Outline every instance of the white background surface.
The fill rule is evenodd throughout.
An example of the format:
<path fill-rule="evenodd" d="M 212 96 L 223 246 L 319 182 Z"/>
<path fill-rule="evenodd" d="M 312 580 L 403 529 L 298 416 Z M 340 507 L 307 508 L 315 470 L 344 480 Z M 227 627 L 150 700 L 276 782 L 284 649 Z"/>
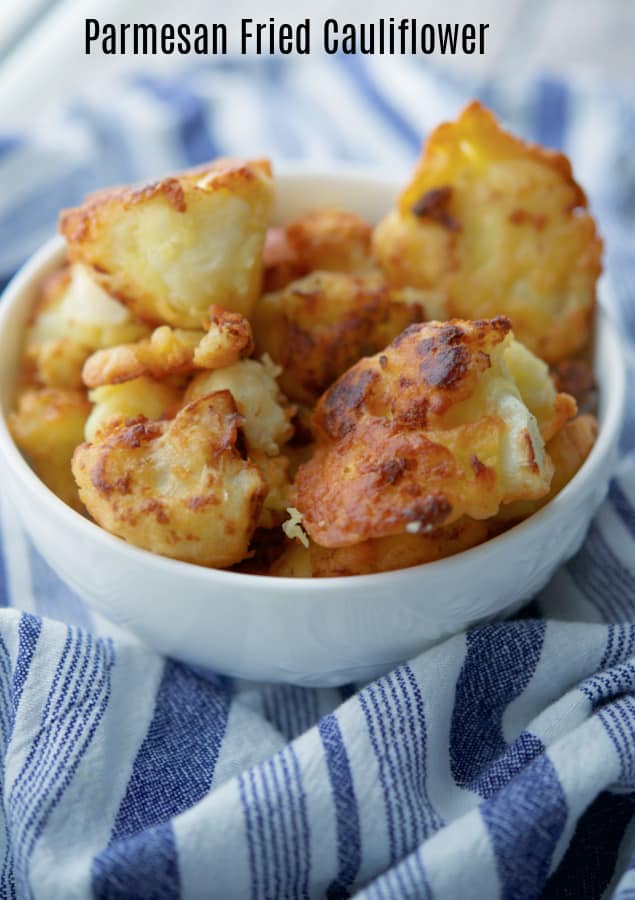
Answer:
<path fill-rule="evenodd" d="M 332 15 L 342 21 L 373 21 L 382 16 L 414 16 L 421 22 L 490 23 L 486 56 L 433 58 L 440 65 L 480 75 L 486 71 L 520 73 L 537 69 L 629 81 L 635 86 L 635 0 L 479 0 L 478 4 L 470 0 L 398 0 L 387 4 L 386 0 L 332 0 L 304 5 L 290 0 L 223 0 L 181 0 L 177 3 L 159 0 L 94 0 L 89 4 L 82 0 L 5 0 L 0 5 L 0 128 L 25 125 L 51 102 L 72 94 L 74 86 L 113 77 L 131 68 L 158 68 L 164 73 L 184 62 L 177 57 L 108 57 L 84 54 L 84 19 L 90 15 L 104 22 L 225 22 L 229 24 L 246 15 L 262 21 L 274 14 L 281 21 L 299 21 L 308 15 L 317 22 Z"/>

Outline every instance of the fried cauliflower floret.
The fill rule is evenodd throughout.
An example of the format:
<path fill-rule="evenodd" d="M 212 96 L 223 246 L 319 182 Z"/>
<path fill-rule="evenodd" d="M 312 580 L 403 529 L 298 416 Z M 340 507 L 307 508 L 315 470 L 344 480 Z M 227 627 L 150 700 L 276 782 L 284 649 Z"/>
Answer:
<path fill-rule="evenodd" d="M 185 402 L 189 402 L 199 397 L 216 391 L 227 390 L 231 392 L 239 412 L 244 418 L 244 435 L 249 450 L 260 450 L 270 456 L 278 456 L 281 446 L 287 442 L 293 433 L 291 421 L 294 411 L 280 390 L 274 374 L 261 362 L 251 359 L 244 359 L 232 366 L 196 375 L 189 385 L 185 395 Z"/>
<path fill-rule="evenodd" d="M 231 366 L 242 358 L 250 356 L 254 350 L 253 336 L 250 322 L 242 315 L 217 306 L 211 306 L 208 312 L 208 318 L 205 324 L 207 332 L 196 348 L 194 354 L 194 362 L 197 367 L 207 369 L 216 369 Z"/>
<path fill-rule="evenodd" d="M 28 457 L 39 477 L 64 502 L 76 509 L 81 509 L 78 493 L 71 471 L 71 458 L 76 446 L 83 441 L 84 426 L 90 410 L 90 404 L 82 392 L 69 389 L 45 388 L 25 391 L 19 398 L 17 410 L 9 415 L 9 425 L 15 441 Z"/>
<path fill-rule="evenodd" d="M 272 564 L 269 574 L 286 577 L 329 577 L 371 574 L 419 565 L 445 558 L 484 542 L 488 536 L 488 523 L 463 517 L 450 525 L 436 529 L 429 533 L 408 533 L 370 540 L 349 546 L 329 549 L 311 542 L 307 548 L 293 544 L 288 545 L 281 556 Z"/>
<path fill-rule="evenodd" d="M 493 320 L 436 322 L 410 326 L 381 353 L 361 361 L 342 376 L 319 401 L 313 420 L 319 438 L 315 455 L 298 470 L 295 481 L 295 505 L 303 515 L 303 526 L 313 540 L 324 547 L 337 548 L 418 528 L 425 533 L 466 516 L 481 520 L 495 515 L 501 504 L 518 499 L 537 499 L 548 493 L 553 469 L 535 416 L 528 409 L 506 363 L 506 352 L 514 340 L 509 320 L 499 316 Z"/>
<path fill-rule="evenodd" d="M 187 404 L 172 421 L 149 421 L 143 416 L 129 422 L 116 421 L 98 433 L 94 442 L 81 444 L 73 455 L 72 467 L 82 500 L 96 522 L 110 532 L 137 546 L 163 555 L 206 566 L 223 567 L 237 563 L 246 556 L 250 539 L 258 520 L 267 488 L 259 469 L 241 456 L 236 446 L 241 418 L 228 391 L 222 391 Z"/>
<path fill-rule="evenodd" d="M 153 331 L 150 337 L 135 343 L 122 345 L 99 351 L 89 357 L 83 368 L 82 376 L 84 384 L 89 387 L 118 384 L 146 375 L 159 379 L 175 374 L 188 374 L 195 370 L 194 359 L 195 350 L 204 336 L 202 331 L 173 329 L 166 325 L 159 327 Z"/>
<path fill-rule="evenodd" d="M 104 385 L 96 388 L 89 393 L 89 399 L 94 405 L 85 426 L 85 440 L 90 441 L 94 440 L 98 432 L 109 422 L 135 418 L 141 415 L 150 420 L 155 420 L 170 416 L 181 403 L 182 392 L 174 385 L 165 381 L 156 381 L 146 375 L 120 384 Z"/>
<path fill-rule="evenodd" d="M 134 313 L 151 324 L 168 324 L 182 328 L 199 328 L 211 303 L 248 315 L 261 287 L 263 242 L 274 195 L 270 167 L 267 161 L 219 160 L 211 164 L 139 188 L 129 187 L 108 189 L 89 196 L 82 206 L 61 212 L 60 229 L 67 241 L 70 259 L 90 265 L 103 286 L 129 306 Z"/>
<path fill-rule="evenodd" d="M 88 356 L 95 350 L 139 339 L 149 330 L 133 317 L 127 308 L 105 292 L 94 280 L 86 268 L 75 264 L 70 269 L 66 268 L 46 279 L 25 339 L 25 365 L 34 372 L 36 381 L 44 385 L 77 388 L 82 387 L 82 367 Z"/>
<path fill-rule="evenodd" d="M 290 283 L 316 270 L 335 272 L 360 273 L 369 270 L 374 265 L 371 254 L 372 226 L 356 214 L 339 209 L 327 208 L 311 211 L 286 226 L 270 228 L 267 233 L 263 255 L 265 268 L 264 281 L 265 290 L 270 291 L 280 290 Z"/>
<path fill-rule="evenodd" d="M 512 524 L 528 517 L 544 506 L 564 488 L 578 471 L 588 456 L 597 438 L 598 425 L 595 416 L 588 414 L 582 414 L 566 423 L 547 444 L 547 451 L 554 467 L 554 473 L 548 494 L 536 501 L 517 501 L 502 506 L 490 530 L 498 531 L 501 524 Z"/>
<path fill-rule="evenodd" d="M 254 350 L 250 323 L 242 315 L 211 306 L 207 332 L 172 328 L 166 325 L 157 327 L 150 336 L 132 344 L 125 344 L 99 351 L 90 356 L 83 367 L 82 378 L 85 386 L 92 387 L 108 384 L 116 384 L 146 375 L 159 379 L 174 375 L 190 374 L 200 369 L 215 369 L 231 365 Z"/>
<path fill-rule="evenodd" d="M 398 205 L 376 228 L 372 247 L 391 283 L 441 291 L 451 316 L 473 318 L 504 314 L 510 318 L 518 339 L 547 362 L 556 362 L 583 346 L 588 338 L 600 270 L 602 245 L 584 193 L 573 177 L 569 162 L 563 155 L 519 140 L 501 129 L 493 115 L 477 103 L 470 104 L 455 122 L 440 125 L 430 136 L 412 181 L 399 198 Z"/>
<path fill-rule="evenodd" d="M 290 399 L 312 405 L 329 385 L 360 358 L 378 351 L 411 323 L 439 315 L 440 310 L 429 306 L 421 293 L 413 289 L 389 288 L 380 274 L 353 275 L 341 273 L 315 272 L 277 292 L 263 295 L 257 303 L 252 319 L 257 353 L 266 352 L 283 368 L 280 385 Z"/>

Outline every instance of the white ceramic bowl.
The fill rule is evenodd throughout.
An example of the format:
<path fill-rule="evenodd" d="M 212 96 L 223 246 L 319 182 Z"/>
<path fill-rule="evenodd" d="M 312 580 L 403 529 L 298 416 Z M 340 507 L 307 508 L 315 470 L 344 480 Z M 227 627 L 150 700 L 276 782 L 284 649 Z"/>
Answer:
<path fill-rule="evenodd" d="M 2 489 L 8 492 L 37 548 L 60 577 L 100 613 L 128 628 L 164 654 L 236 676 L 311 685 L 333 685 L 374 677 L 446 635 L 483 620 L 510 614 L 545 585 L 556 568 L 579 549 L 591 518 L 605 494 L 615 458 L 624 400 L 624 370 L 619 338 L 604 312 L 599 312 L 596 333 L 595 368 L 600 388 L 600 433 L 595 447 L 579 473 L 551 503 L 525 522 L 485 544 L 444 560 L 396 572 L 344 578 L 310 579 L 271 578 L 207 569 L 157 556 L 125 543 L 68 508 L 37 478 L 12 441 L 4 418 L 11 405 L 22 333 L 39 279 L 60 264 L 64 244 L 57 238 L 41 249 L 22 269 L 7 288 L 0 305 L 0 457 L 2 464 Z M 278 177 L 278 222 L 316 206 L 337 203 L 376 221 L 394 202 L 395 183 L 374 175 L 345 171 L 332 174 L 298 172 Z"/>

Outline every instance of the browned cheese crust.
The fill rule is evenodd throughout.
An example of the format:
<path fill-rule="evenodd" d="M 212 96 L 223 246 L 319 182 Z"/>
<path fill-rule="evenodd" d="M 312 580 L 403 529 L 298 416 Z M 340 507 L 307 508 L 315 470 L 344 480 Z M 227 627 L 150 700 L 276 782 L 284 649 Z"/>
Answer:
<path fill-rule="evenodd" d="M 122 383 L 146 375 L 156 379 L 162 379 L 172 375 L 187 375 L 203 369 L 214 369 L 229 366 L 253 352 L 253 340 L 249 320 L 239 314 L 212 305 L 206 324 L 207 332 L 192 330 L 174 329 L 166 325 L 158 327 L 150 336 L 134 343 L 121 345 L 97 351 L 88 358 L 83 366 L 82 377 L 85 385 L 92 388 L 104 385 Z"/>
<path fill-rule="evenodd" d="M 510 322 L 501 316 L 492 320 L 437 322 L 409 326 L 385 351 L 360 362 L 341 377 L 320 400 L 313 419 L 319 442 L 314 457 L 299 468 L 295 482 L 295 505 L 303 515 L 302 524 L 311 538 L 324 547 L 335 548 L 415 529 L 425 532 L 450 524 L 465 515 L 481 520 L 496 514 L 501 503 L 517 499 L 536 499 L 548 493 L 553 468 L 545 452 L 539 423 L 522 400 L 521 391 L 506 367 L 505 354 L 513 345 Z M 544 379 L 552 393 L 554 407 L 559 402 L 545 369 Z M 569 411 L 574 414 L 576 405 L 570 400 Z M 554 411 L 545 410 L 549 421 Z"/>

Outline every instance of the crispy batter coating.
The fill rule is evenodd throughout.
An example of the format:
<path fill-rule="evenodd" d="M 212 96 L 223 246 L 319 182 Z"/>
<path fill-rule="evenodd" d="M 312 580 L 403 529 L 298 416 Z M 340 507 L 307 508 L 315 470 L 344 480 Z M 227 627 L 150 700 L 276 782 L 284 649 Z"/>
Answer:
<path fill-rule="evenodd" d="M 287 546 L 282 554 L 271 566 L 268 574 L 285 577 L 328 577 L 370 574 L 410 567 L 442 559 L 482 543 L 488 536 L 488 527 L 486 521 L 478 521 L 463 517 L 450 525 L 436 529 L 430 533 L 402 534 L 365 541 L 354 545 L 330 549 L 319 546 L 312 541 L 307 549 L 295 542 Z"/>
<path fill-rule="evenodd" d="M 254 350 L 254 343 L 251 325 L 248 319 L 242 315 L 220 307 L 212 305 L 208 311 L 208 318 L 205 323 L 206 333 L 194 352 L 194 364 L 200 368 L 209 369 L 216 369 L 231 366 L 242 358 L 250 356 Z"/>
<path fill-rule="evenodd" d="M 270 228 L 267 233 L 263 254 L 265 270 L 264 277 L 264 290 L 276 291 L 316 270 L 335 272 L 360 273 L 367 271 L 374 265 L 371 254 L 372 226 L 356 214 L 336 208 L 323 208 L 311 211 L 288 225 Z"/>
<path fill-rule="evenodd" d="M 125 344 L 98 351 L 89 357 L 83 368 L 82 377 L 84 384 L 89 387 L 120 383 L 146 375 L 159 379 L 174 375 L 190 374 L 200 369 L 215 369 L 231 365 L 254 350 L 251 327 L 247 319 L 241 315 L 212 306 L 210 310 L 207 333 L 197 330 L 178 329 L 165 325 L 157 327 L 149 337 L 131 344 Z"/>
<path fill-rule="evenodd" d="M 69 258 L 90 265 L 105 288 L 124 302 L 141 318 L 152 324 L 168 324 L 182 328 L 199 328 L 211 303 L 248 315 L 260 290 L 262 270 L 262 253 L 267 223 L 273 200 L 273 188 L 269 163 L 265 161 L 219 160 L 204 167 L 179 174 L 139 188 L 129 187 L 108 189 L 89 196 L 82 206 L 61 212 L 60 229 L 68 241 Z"/>
<path fill-rule="evenodd" d="M 336 378 L 363 356 L 377 352 L 411 323 L 438 316 L 443 311 L 430 303 L 430 298 L 413 289 L 389 288 L 379 273 L 361 275 L 327 272 L 315 272 L 280 291 L 264 295 L 257 303 L 252 319 L 257 353 L 267 352 L 283 369 L 280 381 L 281 387 L 291 399 L 311 405 Z"/>
<path fill-rule="evenodd" d="M 333 549 L 418 528 L 425 532 L 450 524 L 465 515 L 480 520 L 495 515 L 500 505 L 518 499 L 538 499 L 548 492 L 553 471 L 537 421 L 525 404 L 504 357 L 513 340 L 509 320 L 499 316 L 493 320 L 437 322 L 411 325 L 380 354 L 362 360 L 340 378 L 319 401 L 313 420 L 319 439 L 315 456 L 298 470 L 295 481 L 295 505 L 303 515 L 303 526 L 316 543 Z"/>
<path fill-rule="evenodd" d="M 274 372 L 263 363 L 252 359 L 244 359 L 232 366 L 196 375 L 189 385 L 185 395 L 185 403 L 215 391 L 230 390 L 239 412 L 244 418 L 244 434 L 249 451 L 260 450 L 270 456 L 278 456 L 281 446 L 287 442 L 293 433 L 292 419 L 295 409 L 288 405 L 278 386 Z"/>
<path fill-rule="evenodd" d="M 88 356 L 95 350 L 139 339 L 149 330 L 133 317 L 128 309 L 99 287 L 84 266 L 75 265 L 70 268 L 65 268 L 46 279 L 25 337 L 24 366 L 33 373 L 35 382 L 48 386 L 78 388 L 82 387 L 82 367 Z"/>
<path fill-rule="evenodd" d="M 81 444 L 73 455 L 72 468 L 84 504 L 97 523 L 112 533 L 137 546 L 171 557 L 207 566 L 229 566 L 244 558 L 268 488 L 257 467 L 241 456 L 236 444 L 241 420 L 228 390 L 201 398 L 186 406 L 171 421 L 151 421 L 142 416 L 129 422 L 116 421 L 100 432 L 94 442 Z"/>
<path fill-rule="evenodd" d="M 595 416 L 590 414 L 582 414 L 567 422 L 547 444 L 547 452 L 554 466 L 554 472 L 549 493 L 537 501 L 518 501 L 503 505 L 494 521 L 490 523 L 490 533 L 496 533 L 501 530 L 500 525 L 508 526 L 528 517 L 544 506 L 566 486 L 586 460 L 597 438 L 598 426 Z"/>
<path fill-rule="evenodd" d="M 374 251 L 392 283 L 439 290 L 446 299 L 450 315 L 468 318 L 505 314 L 511 319 L 516 336 L 531 350 L 549 362 L 558 361 L 582 346 L 588 338 L 595 298 L 595 285 L 601 269 L 602 246 L 583 191 L 573 178 L 569 161 L 561 154 L 522 141 L 502 130 L 491 113 L 474 101 L 454 122 L 441 125 L 431 134 L 412 181 L 399 198 L 398 207 L 379 224 L 374 235 Z"/>
<path fill-rule="evenodd" d="M 112 420 L 121 420 L 132 419 L 142 415 L 147 419 L 154 420 L 173 416 L 182 402 L 182 391 L 175 385 L 168 381 L 157 381 L 147 376 L 141 376 L 125 383 L 110 385 L 103 385 L 92 390 L 89 394 L 89 399 L 94 405 L 85 427 L 85 440 L 90 441 L 95 439 L 98 432 Z"/>
<path fill-rule="evenodd" d="M 159 379 L 175 374 L 188 374 L 195 370 L 194 357 L 195 351 L 204 336 L 202 331 L 175 329 L 165 325 L 155 329 L 149 337 L 135 343 L 121 345 L 96 352 L 88 358 L 83 368 L 82 377 L 85 385 L 92 388 L 97 386 L 119 384 L 146 375 Z"/>
<path fill-rule="evenodd" d="M 82 508 L 71 470 L 70 462 L 75 447 L 83 440 L 84 428 L 91 407 L 84 393 L 76 390 L 55 388 L 46 388 L 37 390 L 27 390 L 19 396 L 17 410 L 9 415 L 9 426 L 15 441 L 28 457 L 38 476 L 59 498 L 80 512 Z"/>

